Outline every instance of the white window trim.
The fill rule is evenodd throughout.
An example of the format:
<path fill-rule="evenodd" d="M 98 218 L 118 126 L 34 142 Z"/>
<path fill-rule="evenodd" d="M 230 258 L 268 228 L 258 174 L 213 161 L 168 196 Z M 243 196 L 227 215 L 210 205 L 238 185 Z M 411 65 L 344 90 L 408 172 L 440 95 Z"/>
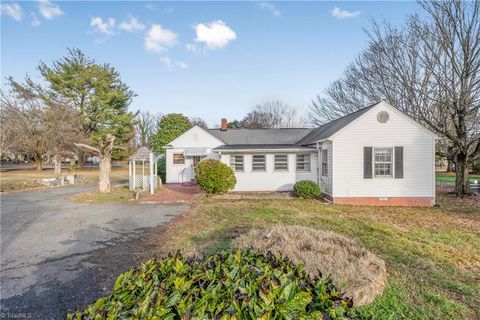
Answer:
<path fill-rule="evenodd" d="M 328 149 L 322 149 L 321 155 L 322 159 L 321 164 L 321 173 L 322 177 L 328 177 L 328 169 L 329 171 L 328 164 Z M 325 173 L 324 174 L 323 170 L 324 165 L 323 167 L 324 162 L 326 165 L 326 169 L 327 169 Z M 326 153 L 326 157 L 325 162 L 323 161 L 324 153 L 325 151 Z"/>
<path fill-rule="evenodd" d="M 265 154 L 253 154 L 251 157 L 251 172 L 261 173 L 262 172 L 267 172 L 267 155 Z M 254 169 L 254 156 L 263 156 L 264 158 L 264 169 L 258 170 L 260 169 Z"/>
<path fill-rule="evenodd" d="M 274 167 L 273 165 L 274 172 L 288 172 L 289 170 L 289 155 L 287 154 L 274 154 L 273 157 L 274 163 Z M 285 156 L 286 158 L 286 169 L 276 169 L 276 156 Z"/>
<path fill-rule="evenodd" d="M 186 164 L 186 160 L 187 160 L 185 156 L 184 157 L 183 153 L 175 152 L 177 153 L 173 152 L 175 153 L 172 153 L 172 164 L 175 166 L 185 166 Z M 183 159 L 183 163 L 175 163 L 175 155 L 182 155 Z"/>
<path fill-rule="evenodd" d="M 394 152 L 394 147 L 387 146 L 384 146 L 380 147 L 373 147 L 372 162 L 372 177 L 375 179 L 394 179 L 395 174 L 394 169 L 395 165 Z M 391 167 L 391 175 L 387 176 L 388 175 L 383 175 L 377 176 L 375 173 L 375 166 L 376 162 L 375 157 L 375 150 L 377 150 L 378 149 L 390 149 L 391 151 L 391 163 L 390 161 Z M 390 163 L 388 162 L 378 162 L 381 163 Z"/>
<path fill-rule="evenodd" d="M 241 154 L 233 154 L 235 155 L 230 155 L 230 166 L 235 173 L 244 173 L 245 171 L 245 155 Z M 237 170 L 235 164 L 235 162 L 233 162 L 233 168 L 232 165 L 232 159 L 236 158 L 234 157 L 242 157 L 242 165 L 243 169 L 241 170 Z"/>
<path fill-rule="evenodd" d="M 296 155 L 296 159 L 295 166 L 296 172 L 311 172 L 312 158 L 312 157 L 310 153 L 299 153 L 297 154 Z M 309 157 L 309 165 L 308 169 L 298 169 L 298 156 L 300 156 L 301 155 L 308 155 Z"/>

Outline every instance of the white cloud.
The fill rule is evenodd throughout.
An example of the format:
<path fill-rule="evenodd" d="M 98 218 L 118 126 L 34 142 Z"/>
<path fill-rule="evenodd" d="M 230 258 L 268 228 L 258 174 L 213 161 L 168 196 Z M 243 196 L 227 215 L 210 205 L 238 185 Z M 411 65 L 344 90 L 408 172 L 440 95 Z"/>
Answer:
<path fill-rule="evenodd" d="M 119 25 L 119 29 L 131 32 L 136 31 L 143 30 L 145 27 L 145 25 L 140 22 L 136 17 L 130 17 L 129 21 L 124 21 Z"/>
<path fill-rule="evenodd" d="M 39 0 L 39 11 L 40 13 L 44 18 L 52 20 L 63 13 L 60 7 L 56 4 L 51 3 L 49 0 Z"/>
<path fill-rule="evenodd" d="M 256 4 L 257 7 L 263 10 L 265 10 L 271 12 L 271 14 L 278 17 L 281 16 L 281 12 L 276 8 L 276 6 L 270 3 L 266 2 L 260 2 Z"/>
<path fill-rule="evenodd" d="M 111 35 L 115 34 L 114 29 L 116 25 L 116 22 L 114 18 L 109 18 L 109 19 L 105 21 L 100 17 L 92 17 L 91 19 L 90 26 L 97 30 L 99 32 L 107 35 Z"/>
<path fill-rule="evenodd" d="M 338 19 L 353 18 L 359 15 L 362 12 L 358 11 L 351 12 L 349 11 L 340 9 L 339 7 L 334 7 L 331 13 L 332 16 L 337 18 Z"/>
<path fill-rule="evenodd" d="M 195 41 L 203 44 L 209 49 L 218 49 L 227 46 L 229 42 L 236 39 L 236 33 L 221 20 L 216 20 L 205 24 L 201 23 L 197 24 L 194 28 L 196 31 L 196 37 Z"/>
<path fill-rule="evenodd" d="M 176 43 L 177 39 L 177 34 L 170 30 L 166 29 L 161 26 L 157 24 L 153 24 L 150 29 L 146 32 L 145 39 L 145 47 L 147 51 L 151 51 L 157 53 L 166 52 L 167 48 L 172 46 Z"/>
<path fill-rule="evenodd" d="M 0 4 L 0 11 L 2 15 L 4 14 L 16 21 L 21 21 L 23 17 L 23 14 L 22 9 L 18 3 L 11 3 L 9 4 Z"/>
<path fill-rule="evenodd" d="M 181 61 L 175 61 L 170 58 L 170 57 L 165 56 L 160 58 L 161 62 L 170 70 L 176 67 L 177 68 L 184 69 L 188 68 L 188 65 L 185 63 Z"/>
<path fill-rule="evenodd" d="M 40 25 L 41 23 L 41 21 L 40 21 L 35 13 L 31 12 L 30 14 L 32 17 L 31 25 L 35 27 Z"/>

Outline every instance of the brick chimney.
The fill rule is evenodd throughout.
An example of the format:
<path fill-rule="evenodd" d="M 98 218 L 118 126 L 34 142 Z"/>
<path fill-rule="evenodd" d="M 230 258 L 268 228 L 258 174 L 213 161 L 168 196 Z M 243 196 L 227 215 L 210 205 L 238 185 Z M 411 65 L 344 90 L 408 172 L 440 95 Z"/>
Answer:
<path fill-rule="evenodd" d="M 225 131 L 227 131 L 228 123 L 226 118 L 222 118 L 221 121 L 221 125 L 220 130 Z"/>

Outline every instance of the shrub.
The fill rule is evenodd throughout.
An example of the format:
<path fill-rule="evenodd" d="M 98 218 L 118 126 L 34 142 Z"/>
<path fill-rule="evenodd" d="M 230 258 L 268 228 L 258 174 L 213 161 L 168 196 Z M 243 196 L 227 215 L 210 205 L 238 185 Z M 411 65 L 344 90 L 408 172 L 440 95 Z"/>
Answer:
<path fill-rule="evenodd" d="M 232 169 L 225 164 L 219 161 L 211 159 L 201 160 L 196 166 L 195 169 L 195 177 L 196 181 L 201 188 L 206 192 L 212 194 L 222 194 L 230 190 L 235 186 L 236 182 L 236 178 Z"/>
<path fill-rule="evenodd" d="M 166 158 L 164 154 L 163 156 L 159 157 L 157 164 L 157 173 L 158 175 L 161 179 L 162 183 L 166 183 Z"/>
<path fill-rule="evenodd" d="M 225 251 L 206 258 L 191 257 L 187 258 L 177 253 L 164 258 L 153 259 L 117 277 L 112 294 L 98 300 L 84 310 L 68 315 L 67 319 L 246 319 L 340 319 L 349 314 L 353 314 L 351 300 L 343 296 L 333 285 L 328 277 L 309 278 L 302 265 L 295 265 L 287 259 L 271 253 L 264 255 L 250 249 L 235 251 Z"/>
<path fill-rule="evenodd" d="M 320 196 L 320 189 L 319 185 L 309 180 L 303 180 L 296 182 L 293 188 L 296 195 L 301 198 L 312 198 Z"/>

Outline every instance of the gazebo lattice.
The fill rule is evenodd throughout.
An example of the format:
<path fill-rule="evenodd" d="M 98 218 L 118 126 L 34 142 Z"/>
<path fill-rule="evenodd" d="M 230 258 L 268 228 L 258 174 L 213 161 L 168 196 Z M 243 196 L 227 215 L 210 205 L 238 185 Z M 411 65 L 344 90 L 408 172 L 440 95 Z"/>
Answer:
<path fill-rule="evenodd" d="M 141 147 L 130 157 L 129 162 L 129 189 L 135 191 L 135 190 L 148 191 L 153 195 L 158 182 L 157 171 L 157 158 L 151 150 L 146 147 Z"/>

